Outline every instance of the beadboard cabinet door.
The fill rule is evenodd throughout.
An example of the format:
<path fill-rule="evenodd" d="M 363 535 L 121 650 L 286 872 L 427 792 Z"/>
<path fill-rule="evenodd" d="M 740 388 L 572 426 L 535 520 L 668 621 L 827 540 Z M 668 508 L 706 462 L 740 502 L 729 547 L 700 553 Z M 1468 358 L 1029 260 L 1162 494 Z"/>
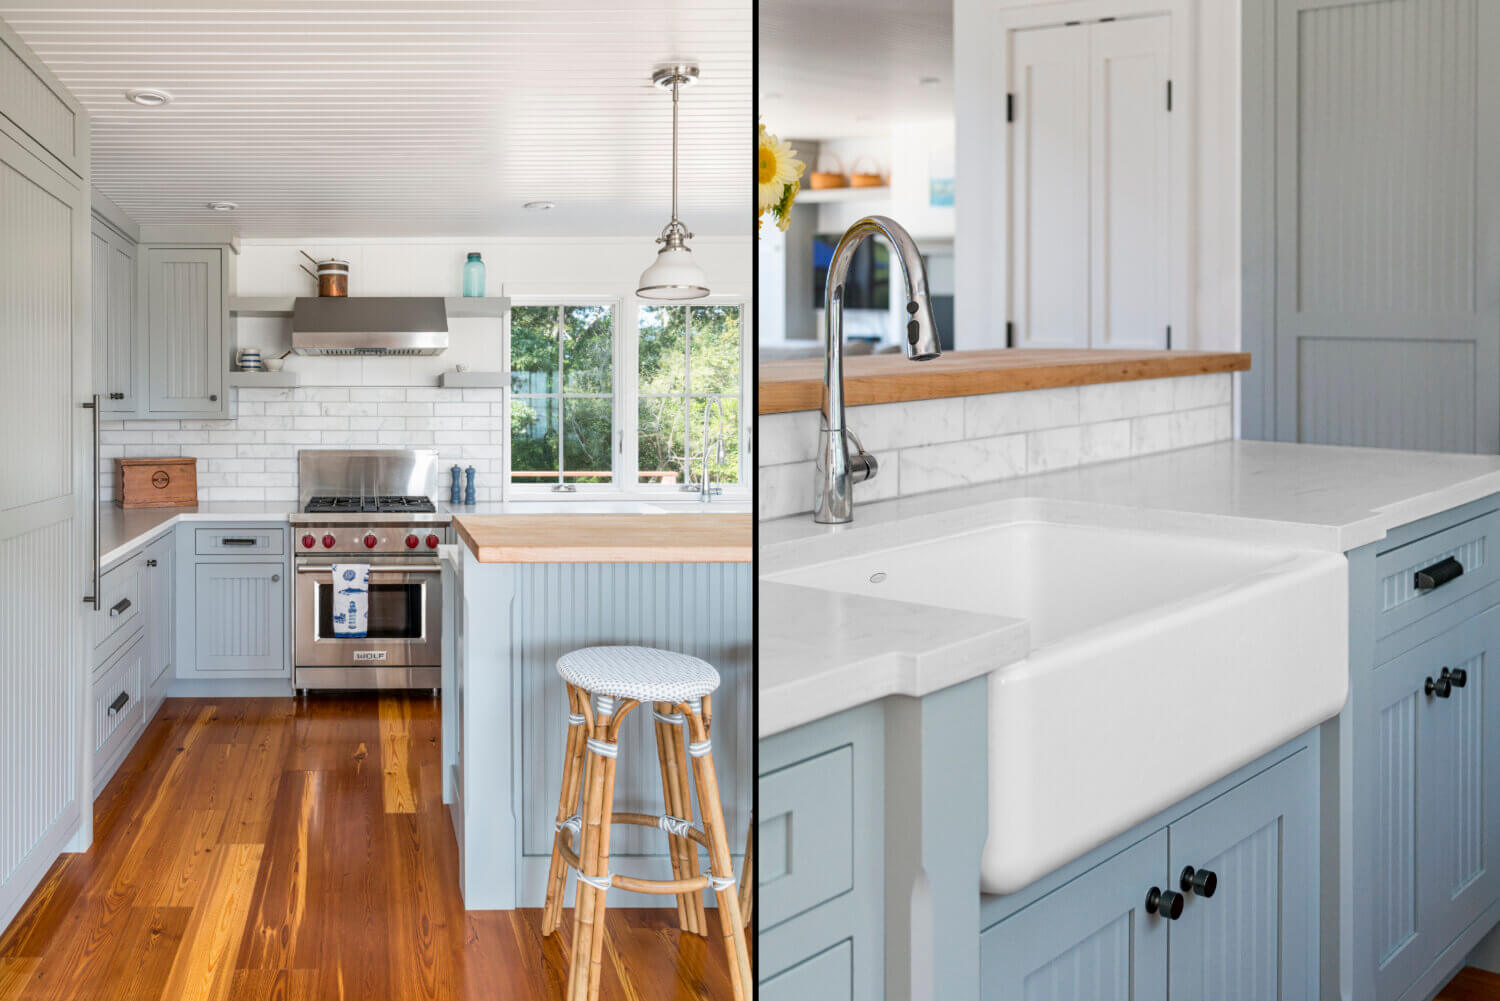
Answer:
<path fill-rule="evenodd" d="M 145 552 L 146 561 L 143 571 L 143 603 L 145 615 L 145 664 L 142 680 L 145 720 L 149 722 L 162 700 L 172 676 L 173 649 L 174 589 L 173 580 L 175 538 L 170 533 L 150 545 Z"/>
<path fill-rule="evenodd" d="M 1500 624 L 1500 608 L 1491 608 L 1375 670 L 1369 713 L 1356 754 L 1356 831 L 1362 835 L 1354 870 L 1369 881 L 1369 910 L 1356 917 L 1356 955 L 1373 969 L 1376 1001 L 1398 998 L 1475 917 L 1497 899 L 1496 837 L 1500 834 L 1500 772 L 1493 752 L 1486 753 L 1485 731 L 1500 724 L 1499 688 L 1490 676 Z M 1463 687 L 1442 688 L 1443 670 L 1466 672 Z M 1428 678 L 1436 684 L 1429 695 Z"/>
<path fill-rule="evenodd" d="M 195 568 L 194 621 L 192 626 L 194 653 L 191 670 L 181 672 L 184 676 L 211 677 L 231 673 L 244 677 L 287 677 L 286 632 L 287 583 L 285 566 L 279 562 L 259 563 L 198 563 Z"/>
<path fill-rule="evenodd" d="M 1175 1001 L 1260 1001 L 1271 997 L 1287 1001 L 1317 1001 L 1317 986 L 1312 947 L 1316 939 L 1316 761 L 1305 749 L 1169 825 L 1171 847 L 1168 874 L 1173 890 L 1186 893 L 1184 912 L 1170 927 L 1169 995 Z M 1182 884 L 1183 871 L 1191 865 L 1196 875 L 1211 873 L 1217 885 L 1208 897 L 1187 891 Z"/>
<path fill-rule="evenodd" d="M 223 250 L 212 248 L 185 249 L 146 247 L 141 272 L 149 361 L 148 416 L 153 417 L 223 416 L 226 412 L 225 381 L 228 369 L 226 304 Z"/>
<path fill-rule="evenodd" d="M 1144 903 L 1151 886 L 1163 888 L 1168 833 L 1162 829 L 982 933 L 981 997 L 986 1001 L 1071 1001 L 1085 997 L 1093 1001 L 1166 1001 L 1168 920 L 1145 912 Z"/>
<path fill-rule="evenodd" d="M 137 343 L 136 276 L 137 252 L 135 244 L 95 217 L 92 226 L 92 275 L 95 389 L 101 397 L 101 412 L 119 416 L 133 416 L 139 411 L 138 384 L 141 358 Z"/>

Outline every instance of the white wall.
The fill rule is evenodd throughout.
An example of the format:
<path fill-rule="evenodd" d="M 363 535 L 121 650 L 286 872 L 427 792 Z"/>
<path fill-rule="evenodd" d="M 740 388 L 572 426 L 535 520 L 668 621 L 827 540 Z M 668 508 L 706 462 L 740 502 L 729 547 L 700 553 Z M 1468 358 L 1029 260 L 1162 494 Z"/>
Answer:
<path fill-rule="evenodd" d="M 955 93 L 958 152 L 956 255 L 958 268 L 956 345 L 960 348 L 1003 346 L 1006 307 L 1004 275 L 997 276 L 997 256 L 985 249 L 995 240 L 1006 190 L 1003 106 L 1005 91 L 1005 34 L 998 18 L 1016 10 L 1046 11 L 1059 22 L 1076 17 L 1088 19 L 1149 9 L 1181 10 L 1188 21 L 1188 80 L 1174 79 L 1174 97 L 1192 111 L 1189 248 L 1190 328 L 1185 339 L 1174 336 L 1175 346 L 1232 351 L 1240 346 L 1240 0 L 1032 0 L 955 0 Z"/>
<path fill-rule="evenodd" d="M 101 489 L 104 499 L 112 498 L 114 457 L 197 456 L 200 500 L 296 502 L 296 452 L 302 448 L 436 447 L 440 454 L 440 492 L 446 497 L 449 466 L 475 466 L 480 502 L 502 500 L 509 430 L 503 389 L 439 389 L 436 377 L 462 361 L 476 372 L 501 368 L 503 327 L 498 319 L 451 319 L 450 348 L 441 355 L 421 358 L 348 358 L 289 356 L 285 370 L 297 373 L 302 383 L 295 389 L 233 389 L 232 419 L 101 422 Z M 351 261 L 351 295 L 459 295 L 466 252 L 479 251 L 486 262 L 488 295 L 614 295 L 629 304 L 641 271 L 650 263 L 655 249 L 648 239 L 453 239 L 352 239 L 343 241 L 249 240 L 235 260 L 234 293 L 243 296 L 313 295 L 315 283 L 298 268 L 302 249 L 316 257 L 337 256 Z M 742 238 L 699 238 L 692 243 L 715 294 L 749 297 L 752 281 L 750 241 Z M 273 318 L 237 318 L 235 346 L 256 346 L 269 356 L 290 348 L 289 320 Z"/>

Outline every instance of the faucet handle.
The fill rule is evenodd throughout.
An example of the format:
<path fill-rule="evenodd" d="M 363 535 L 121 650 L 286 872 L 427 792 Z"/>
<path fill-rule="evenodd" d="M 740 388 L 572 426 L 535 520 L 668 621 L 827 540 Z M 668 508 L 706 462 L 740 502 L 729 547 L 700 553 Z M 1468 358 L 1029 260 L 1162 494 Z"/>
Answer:
<path fill-rule="evenodd" d="M 878 472 L 879 466 L 875 456 L 865 450 L 860 440 L 853 430 L 846 427 L 844 432 L 847 438 L 852 440 L 855 450 L 849 457 L 849 467 L 852 482 L 858 483 L 867 481 L 874 478 Z"/>

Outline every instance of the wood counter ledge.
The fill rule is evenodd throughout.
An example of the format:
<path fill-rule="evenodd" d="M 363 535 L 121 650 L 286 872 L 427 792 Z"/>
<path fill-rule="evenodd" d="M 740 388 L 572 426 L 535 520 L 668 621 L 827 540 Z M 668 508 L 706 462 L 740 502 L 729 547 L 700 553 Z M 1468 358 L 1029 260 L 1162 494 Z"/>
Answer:
<path fill-rule="evenodd" d="M 456 515 L 453 524 L 459 537 L 480 563 L 748 563 L 753 561 L 752 520 L 750 513 L 618 514 L 554 514 Z"/>
<path fill-rule="evenodd" d="M 928 362 L 910 362 L 901 354 L 845 356 L 846 405 L 851 406 L 921 400 L 1249 370 L 1252 356 L 1244 352 L 1049 349 L 1001 349 L 950 352 Z M 759 414 L 815 410 L 820 406 L 823 359 L 816 358 L 763 362 L 758 368 Z"/>

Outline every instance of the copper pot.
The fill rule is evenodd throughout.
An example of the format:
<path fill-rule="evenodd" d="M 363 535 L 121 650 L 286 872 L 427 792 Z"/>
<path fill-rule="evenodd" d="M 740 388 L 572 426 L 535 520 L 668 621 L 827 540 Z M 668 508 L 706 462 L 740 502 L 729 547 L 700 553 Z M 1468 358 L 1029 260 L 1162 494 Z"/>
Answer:
<path fill-rule="evenodd" d="M 316 275 L 304 265 L 302 269 L 317 280 L 319 297 L 348 297 L 349 262 L 337 259 L 317 260 L 303 252 L 303 255 L 317 267 Z"/>

